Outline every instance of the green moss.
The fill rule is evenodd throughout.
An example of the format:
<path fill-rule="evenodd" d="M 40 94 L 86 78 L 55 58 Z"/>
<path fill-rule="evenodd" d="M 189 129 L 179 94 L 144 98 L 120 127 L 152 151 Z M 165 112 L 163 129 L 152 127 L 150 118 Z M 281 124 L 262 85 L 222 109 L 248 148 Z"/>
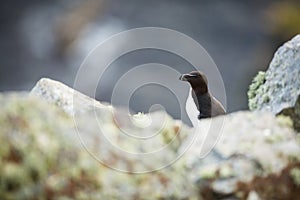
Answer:
<path fill-rule="evenodd" d="M 21 187 L 29 181 L 27 176 L 25 172 L 26 172 L 24 168 L 21 166 L 17 164 L 11 163 L 7 163 L 3 165 L 2 178 L 1 190 L 4 190 L 12 192 L 19 190 Z"/>
<path fill-rule="evenodd" d="M 276 118 L 276 120 L 280 126 L 285 126 L 291 128 L 293 128 L 293 123 L 292 119 L 288 116 L 284 115 L 278 115 Z"/>
<path fill-rule="evenodd" d="M 297 186 L 300 186 L 300 168 L 293 168 L 290 172 L 290 176 L 291 176 L 294 182 Z"/>
<path fill-rule="evenodd" d="M 278 135 L 274 134 L 273 136 L 273 134 L 268 136 L 267 135 L 266 142 L 267 142 L 272 144 L 277 143 L 283 140 L 284 138 L 280 135 Z"/>
<path fill-rule="evenodd" d="M 257 104 L 256 100 L 252 99 L 249 99 L 248 101 L 248 105 L 250 110 L 255 110 L 257 108 Z"/>
<path fill-rule="evenodd" d="M 234 172 L 232 167 L 226 164 L 224 165 L 220 168 L 220 177 L 223 178 L 228 178 L 234 176 L 235 173 Z"/>
<path fill-rule="evenodd" d="M 199 177 L 202 179 L 213 179 L 217 178 L 220 174 L 219 171 L 220 173 L 220 166 L 216 165 L 208 165 L 210 166 L 206 166 L 201 169 L 200 169 L 199 173 Z M 226 168 L 223 173 L 226 174 L 227 172 Z"/>
<path fill-rule="evenodd" d="M 265 83 L 266 79 L 266 73 L 261 71 L 255 76 L 255 77 L 252 82 L 250 86 L 249 85 L 248 96 L 248 101 L 249 109 L 252 110 L 256 109 L 257 108 L 256 101 L 256 97 L 259 92 L 258 92 L 260 87 Z M 264 97 L 267 98 L 264 100 L 268 101 L 270 100 L 268 96 Z"/>
<path fill-rule="evenodd" d="M 212 168 L 208 168 L 201 170 L 199 176 L 201 177 L 199 178 L 206 179 L 211 179 L 216 178 L 217 173 L 216 172 L 216 168 L 214 167 Z"/>
<path fill-rule="evenodd" d="M 270 101 L 270 97 L 268 95 L 264 95 L 263 98 L 263 103 L 268 103 Z"/>

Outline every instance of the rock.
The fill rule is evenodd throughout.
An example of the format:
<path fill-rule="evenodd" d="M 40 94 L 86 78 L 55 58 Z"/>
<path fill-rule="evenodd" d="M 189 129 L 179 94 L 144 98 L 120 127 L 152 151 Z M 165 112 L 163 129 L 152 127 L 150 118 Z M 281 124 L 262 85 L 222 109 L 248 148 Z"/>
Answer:
<path fill-rule="evenodd" d="M 72 196 L 75 192 L 76 187 L 79 193 L 87 190 L 87 187 L 77 188 L 82 184 L 87 184 L 94 187 L 99 188 L 99 184 L 93 181 L 93 183 L 87 183 L 92 177 L 92 173 L 98 173 L 96 164 L 91 164 L 88 170 L 84 169 L 82 165 L 78 165 L 88 157 L 79 154 L 80 145 L 76 146 L 74 142 L 74 132 L 71 128 L 72 120 L 63 112 L 55 107 L 45 103 L 36 98 L 28 98 L 28 95 L 11 94 L 1 95 L 0 96 L 0 102 L 2 106 L 0 116 L 0 137 L 2 142 L 0 150 L 1 159 L 0 172 L 1 180 L 0 199 L 31 199 L 48 196 L 50 198 L 56 197 L 55 193 L 62 192 L 61 196 Z M 86 173 L 83 177 L 80 177 L 81 170 Z M 67 187 L 74 188 L 71 192 Z M 77 183 L 71 184 L 75 179 Z"/>
<path fill-rule="evenodd" d="M 284 116 L 276 117 L 270 112 L 240 112 L 199 121 L 197 129 L 190 129 L 179 121 L 172 119 L 166 112 L 157 112 L 145 114 L 128 115 L 125 111 L 94 100 L 58 82 L 43 78 L 30 94 L 0 94 L 1 111 L 0 116 L 0 140 L 5 141 L 0 148 L 0 199 L 157 199 L 275 199 L 299 199 L 300 179 L 300 138 L 291 127 L 290 119 Z M 75 110 L 73 104 L 78 96 L 79 105 Z"/>
<path fill-rule="evenodd" d="M 255 191 L 251 191 L 248 196 L 247 200 L 261 200 L 261 197 L 260 199 L 258 195 Z"/>
<path fill-rule="evenodd" d="M 155 112 L 148 114 L 139 113 L 135 115 L 129 115 L 125 109 L 120 108 L 116 109 L 110 104 L 97 101 L 57 81 L 46 78 L 42 78 L 31 91 L 30 95 L 38 97 L 51 104 L 56 105 L 72 117 L 78 126 L 81 122 L 86 130 L 86 123 L 95 124 L 91 127 L 96 127 L 99 121 L 104 124 L 109 124 L 108 128 L 110 132 L 116 130 L 117 134 L 120 132 L 124 132 L 126 134 L 119 134 L 125 136 L 127 135 L 139 138 L 145 137 L 146 138 L 154 132 L 160 131 L 164 133 L 159 135 L 159 141 L 155 140 L 149 140 L 154 143 L 150 145 L 152 149 L 152 145 L 157 145 L 171 142 L 170 144 L 174 150 L 178 149 L 182 141 L 187 135 L 187 131 L 189 128 L 180 121 L 174 120 L 165 112 Z M 86 113 L 94 115 L 93 120 L 87 120 L 82 117 Z M 102 125 L 102 131 L 105 132 L 106 127 Z M 110 133 L 108 137 L 113 137 L 114 133 Z M 172 140 L 173 137 L 176 136 L 176 140 Z M 119 140 L 121 141 L 125 140 L 124 138 Z M 147 148 L 147 145 L 142 147 Z M 118 138 L 114 139 L 118 141 Z M 130 142 L 127 139 L 126 142 Z"/>
<path fill-rule="evenodd" d="M 94 108 L 95 107 L 100 108 L 104 108 L 105 106 L 109 106 L 108 104 L 104 105 L 98 101 L 95 100 L 71 88 L 60 82 L 51 79 L 45 78 L 41 78 L 37 83 L 31 91 L 31 95 L 39 97 L 46 100 L 48 102 L 56 105 L 64 110 L 67 114 L 73 115 L 76 113 L 85 112 Z"/>
<path fill-rule="evenodd" d="M 184 129 L 174 129 L 172 120 L 168 119 L 166 126 L 162 130 L 162 134 L 154 140 L 148 143 L 138 143 L 121 134 L 111 118 L 104 118 L 103 112 L 111 112 L 102 108 L 95 111 L 99 114 L 106 135 L 103 135 L 96 122 L 94 112 L 82 112 L 75 125 L 73 118 L 57 107 L 47 103 L 42 99 L 24 94 L 0 94 L 1 107 L 0 120 L 0 140 L 3 141 L 0 148 L 0 199 L 146 199 L 181 199 L 192 198 L 196 195 L 194 187 L 189 182 L 184 174 L 183 165 L 181 161 L 174 165 L 169 165 L 158 171 L 150 173 L 138 173 L 138 170 L 152 170 L 159 166 L 162 159 L 167 160 L 173 158 L 176 153 L 175 146 L 166 147 L 161 156 L 147 160 L 147 155 L 134 156 L 129 154 L 120 154 L 119 147 L 137 153 L 142 150 L 146 150 L 155 144 L 155 148 L 166 141 L 162 135 L 170 134 L 176 140 L 176 130 L 183 133 Z M 149 127 L 148 131 L 153 130 L 157 131 L 157 127 Z M 117 148 L 112 148 L 112 144 L 120 145 Z M 139 129 L 143 133 L 147 130 Z M 133 131 L 137 130 L 132 126 Z M 107 141 L 108 136 L 111 142 Z"/>
<path fill-rule="evenodd" d="M 293 120 L 295 128 L 300 131 L 300 78 L 300 35 L 298 35 L 278 49 L 267 71 L 265 72 L 261 72 L 254 78 L 253 82 L 250 86 L 248 93 L 249 101 L 249 106 L 250 110 L 259 110 L 272 112 L 274 114 L 282 114 L 290 116 Z"/>
<path fill-rule="evenodd" d="M 224 122 L 222 126 L 221 134 L 211 153 L 201 160 L 199 157 L 199 148 L 203 143 L 203 138 L 205 143 L 210 143 L 210 139 L 215 139 L 215 137 L 209 137 L 207 138 L 199 136 L 195 140 L 193 144 L 185 154 L 186 158 L 185 162 L 189 168 L 188 173 L 190 180 L 194 182 L 200 189 L 203 199 L 224 199 L 228 198 L 237 199 L 259 199 L 254 196 L 258 196 L 262 199 L 272 199 L 273 195 L 281 199 L 292 199 L 290 198 L 285 198 L 286 193 L 277 190 L 278 185 L 289 185 L 289 187 L 285 186 L 288 192 L 288 197 L 295 195 L 300 199 L 300 195 L 295 188 L 300 189 L 297 185 L 298 175 L 297 170 L 291 171 L 290 166 L 295 166 L 300 165 L 300 146 L 296 139 L 296 135 L 286 117 L 275 117 L 270 113 L 262 113 L 240 112 L 229 115 L 201 121 L 195 134 L 205 133 L 206 129 L 210 129 L 212 123 L 216 121 Z M 258 191 L 254 183 L 256 181 L 262 184 L 265 182 L 269 187 L 264 190 Z M 270 177 L 275 177 L 279 174 L 287 178 L 287 180 L 279 178 L 277 183 L 269 184 Z M 294 176 L 294 178 L 289 177 L 291 172 Z M 195 138 L 193 134 L 188 137 Z M 266 192 L 272 190 L 272 194 Z M 257 191 L 255 193 L 250 191 Z"/>

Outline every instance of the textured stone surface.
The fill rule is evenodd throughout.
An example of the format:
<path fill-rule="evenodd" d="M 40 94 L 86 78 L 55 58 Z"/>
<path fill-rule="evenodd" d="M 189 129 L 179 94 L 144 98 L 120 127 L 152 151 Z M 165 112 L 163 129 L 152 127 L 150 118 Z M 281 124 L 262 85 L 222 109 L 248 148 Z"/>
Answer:
<path fill-rule="evenodd" d="M 0 140 L 4 141 L 0 148 L 0 199 L 168 199 L 275 199 L 299 199 L 300 138 L 291 127 L 292 123 L 288 118 L 281 116 L 277 117 L 267 112 L 240 112 L 225 116 L 200 121 L 197 129 L 193 130 L 163 112 L 157 112 L 146 114 L 129 115 L 124 111 L 105 105 L 83 95 L 60 83 L 51 80 L 43 79 L 31 94 L 0 94 L 0 101 L 2 108 L 0 115 Z M 71 100 L 76 92 L 81 103 L 75 111 Z"/>
<path fill-rule="evenodd" d="M 105 107 L 104 105 L 97 101 L 75 90 L 60 82 L 51 79 L 45 78 L 41 78 L 37 83 L 31 91 L 31 95 L 39 97 L 44 99 L 48 102 L 56 105 L 63 109 L 67 113 L 71 115 L 80 112 L 84 112 L 91 109 L 95 107 L 97 108 L 101 108 Z M 107 104 L 105 106 L 110 106 Z"/>
<path fill-rule="evenodd" d="M 188 174 L 193 182 L 199 186 L 202 195 L 204 199 L 220 199 L 229 197 L 239 199 L 246 199 L 249 194 L 251 200 L 256 195 L 265 197 L 261 199 L 272 199 L 273 195 L 281 199 L 287 199 L 281 192 L 276 190 L 276 184 L 283 185 L 288 184 L 285 188 L 290 196 L 295 195 L 300 199 L 300 193 L 297 193 L 297 181 L 293 181 L 292 178 L 273 184 L 269 184 L 267 190 L 257 191 L 257 194 L 251 191 L 256 189 L 252 181 L 259 177 L 259 181 L 268 183 L 268 179 L 263 177 L 274 176 L 277 174 L 282 174 L 285 169 L 290 166 L 296 166 L 300 164 L 300 147 L 298 142 L 296 133 L 292 130 L 291 123 L 287 117 L 281 116 L 276 118 L 270 113 L 263 113 L 240 112 L 222 117 L 218 117 L 211 120 L 204 120 L 199 123 L 196 134 L 203 133 L 216 121 L 224 121 L 223 126 L 221 130 L 221 134 L 212 152 L 203 159 L 199 159 L 199 154 L 204 138 L 206 143 L 212 143 L 208 140 L 216 138 L 214 137 L 198 137 L 185 155 L 185 164 L 190 167 Z M 290 177 L 290 169 L 284 172 L 284 176 Z M 297 178 L 298 172 L 294 170 L 294 174 Z M 273 191 L 273 194 L 265 193 L 270 190 Z M 188 137 L 194 137 L 194 134 Z"/>
<path fill-rule="evenodd" d="M 135 172 L 146 169 L 151 170 L 160 164 L 162 158 L 173 158 L 175 153 L 174 148 L 167 148 L 162 155 L 156 159 L 148 160 L 142 155 L 138 157 L 116 154 L 117 150 L 109 145 L 99 130 L 98 124 L 93 122 L 94 113 L 84 112 L 77 120 L 76 129 L 72 117 L 56 107 L 48 104 L 40 99 L 17 94 L 0 95 L 0 102 L 2 106 L 0 117 L 0 138 L 1 142 L 0 153 L 0 199 L 176 199 L 193 198 L 195 194 L 195 189 L 189 182 L 184 174 L 182 162 L 151 173 L 133 174 L 121 172 L 120 170 Z M 106 136 L 111 135 L 110 139 L 122 148 L 128 148 L 132 151 L 138 152 L 142 148 L 146 149 L 151 147 L 152 143 L 145 144 L 131 141 L 121 134 L 117 134 L 118 130 L 108 114 L 103 114 L 107 110 L 99 109 L 97 111 L 107 134 Z M 166 126 L 162 131 L 167 131 L 172 135 L 176 130 L 171 126 Z M 163 137 L 157 137 L 156 145 L 164 143 Z M 77 135 L 82 130 L 82 140 Z M 86 145 L 84 149 L 82 142 Z"/>
<path fill-rule="evenodd" d="M 155 112 L 148 114 L 139 113 L 135 115 L 129 115 L 125 109 L 116 109 L 110 105 L 101 103 L 74 90 L 59 82 L 43 78 L 37 84 L 31 91 L 31 96 L 37 96 L 45 101 L 58 106 L 73 118 L 77 129 L 77 134 L 87 150 L 101 161 L 113 168 L 122 171 L 133 173 L 137 173 L 153 171 L 168 166 L 181 156 L 177 154 L 177 150 L 188 133 L 189 128 L 179 121 L 172 119 L 166 112 Z M 115 156 L 122 158 L 122 162 L 115 162 L 110 159 Z M 89 137 L 86 136 L 86 132 L 90 132 Z"/>
<path fill-rule="evenodd" d="M 281 47 L 278 50 L 275 54 L 273 59 L 268 69 L 265 73 L 261 72 L 254 78 L 253 82 L 250 86 L 248 94 L 249 100 L 249 108 L 252 110 L 258 110 L 269 111 L 275 114 L 283 113 L 283 114 L 291 116 L 294 120 L 295 126 L 299 131 L 300 125 L 299 121 L 300 117 L 300 107 L 299 109 L 300 100 L 299 96 L 300 92 L 300 35 L 298 35 L 286 43 Z"/>

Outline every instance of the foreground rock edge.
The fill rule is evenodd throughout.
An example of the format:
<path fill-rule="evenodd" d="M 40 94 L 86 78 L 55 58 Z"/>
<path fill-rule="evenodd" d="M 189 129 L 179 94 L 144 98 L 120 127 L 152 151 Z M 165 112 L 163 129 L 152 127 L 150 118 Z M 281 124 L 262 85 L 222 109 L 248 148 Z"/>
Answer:
<path fill-rule="evenodd" d="M 85 155 L 82 162 L 80 156 L 71 161 L 64 157 L 69 153 L 59 154 L 54 153 L 54 157 L 62 157 L 62 160 L 67 159 L 67 165 L 73 165 L 75 171 L 82 171 L 81 164 L 85 165 L 85 170 L 93 172 L 93 176 L 89 178 L 94 180 L 81 189 L 72 188 L 66 192 L 66 185 L 62 184 L 60 188 L 51 191 L 52 198 L 56 195 L 70 197 L 85 196 L 92 199 L 113 197 L 127 199 L 135 197 L 142 200 L 146 196 L 152 199 L 166 199 L 170 198 L 177 199 L 193 199 L 197 198 L 210 199 L 221 199 L 229 196 L 245 200 L 249 194 L 261 197 L 271 198 L 275 195 L 287 197 L 298 197 L 294 189 L 299 189 L 298 182 L 299 157 L 295 153 L 299 153 L 299 145 L 296 141 L 296 134 L 289 128 L 290 122 L 285 118 L 274 118 L 271 114 L 241 112 L 219 117 L 211 120 L 219 120 L 225 117 L 227 122 L 224 128 L 222 138 L 212 152 L 204 159 L 199 159 L 197 142 L 185 153 L 184 157 L 170 167 L 155 173 L 140 175 L 130 175 L 117 172 L 100 165 L 83 150 L 78 142 L 67 143 L 70 147 L 72 154 L 79 155 Z M 33 112 L 40 113 L 30 117 L 26 116 L 27 124 L 34 124 L 35 118 L 41 118 L 43 123 L 46 115 L 52 113 L 51 105 L 40 102 L 42 98 L 49 98 L 49 96 L 36 98 L 16 95 L 2 95 L 2 104 L 6 106 L 9 101 L 10 105 L 5 107 L 3 115 L 5 119 L 11 118 L 11 110 L 21 122 L 24 108 L 30 110 L 38 109 Z M 64 112 L 56 107 L 53 116 L 64 116 L 69 123 L 59 117 L 51 117 L 56 120 L 70 132 L 69 136 L 74 134 L 73 126 Z M 3 188 L 1 194 L 5 194 L 7 198 L 26 194 L 46 196 L 51 195 L 41 190 L 40 193 L 34 193 L 27 187 L 21 187 L 21 191 L 8 193 Z M 63 180 L 69 180 L 69 169 L 61 171 L 58 164 L 56 169 L 62 175 L 56 178 L 52 187 L 56 187 Z M 0 133 L 5 135 L 15 131 L 16 127 L 22 129 L 22 123 L 16 126 L 14 121 L 3 120 L 12 128 Z M 254 151 L 254 147 L 273 152 L 273 159 L 269 162 L 263 158 L 270 156 L 267 152 L 264 156 L 259 156 L 259 151 Z M 51 182 L 54 176 L 45 175 L 45 171 L 55 171 L 50 166 L 49 170 L 42 169 L 44 175 L 40 177 L 41 181 Z M 289 191 L 287 195 L 280 190 L 271 194 L 267 192 L 271 189 L 276 189 L 279 185 Z M 244 144 L 256 131 L 255 137 L 251 139 L 261 146 Z M 225 140 L 229 138 L 236 138 L 243 145 L 234 145 Z M 200 125 L 203 129 L 210 124 L 210 120 L 203 120 Z M 175 146 L 170 153 L 184 145 L 192 135 L 183 140 L 183 145 Z M 22 104 L 22 101 L 28 102 L 16 110 L 12 109 L 14 104 Z M 55 136 L 59 141 L 63 141 L 59 133 L 64 131 L 57 129 Z M 7 158 L 3 156 L 0 161 L 11 166 L 11 159 L 7 163 Z M 259 134 L 263 135 L 266 145 L 255 138 L 260 138 Z M 86 120 L 90 112 L 79 112 Z M 249 138 L 247 138 L 247 133 L 243 128 L 236 129 L 244 124 L 248 130 Z M 290 146 L 291 142 L 293 147 L 291 151 L 286 152 L 286 145 Z M 269 186 L 262 189 L 256 188 L 258 184 Z M 281 184 L 271 185 L 271 180 L 276 180 Z M 37 183 L 31 182 L 35 187 L 43 187 Z M 99 188 L 92 192 L 86 192 L 91 188 Z M 60 98 L 70 98 L 65 96 L 60 96 L 57 100 L 61 102 Z M 102 185 L 102 189 L 94 186 L 94 184 Z M 33 144 L 39 145 L 40 140 L 36 140 Z M 118 158 L 118 162 L 123 163 L 122 158 Z M 142 179 L 145 185 L 139 185 Z M 49 126 L 56 127 L 56 122 Z M 72 181 L 82 181 L 76 178 Z M 38 107 L 41 103 L 44 107 Z M 130 123 L 125 126 L 131 127 Z M 282 136 L 277 133 L 284 133 Z M 238 137 L 239 133 L 243 137 Z M 277 162 L 280 167 L 276 167 Z M 157 183 L 153 185 L 155 179 Z M 17 175 L 16 180 L 20 179 Z M 160 190 L 159 185 L 163 186 Z M 287 138 L 284 137 L 287 132 Z"/>

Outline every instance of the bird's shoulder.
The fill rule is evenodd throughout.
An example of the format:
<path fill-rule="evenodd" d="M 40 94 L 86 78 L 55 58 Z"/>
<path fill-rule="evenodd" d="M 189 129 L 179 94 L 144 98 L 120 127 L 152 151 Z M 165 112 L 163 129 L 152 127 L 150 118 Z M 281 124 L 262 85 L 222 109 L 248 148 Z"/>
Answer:
<path fill-rule="evenodd" d="M 220 101 L 218 101 L 215 97 L 211 95 L 211 100 L 212 108 L 211 113 L 212 111 L 212 116 L 223 115 L 221 114 L 226 114 L 225 108 L 223 106 Z"/>

